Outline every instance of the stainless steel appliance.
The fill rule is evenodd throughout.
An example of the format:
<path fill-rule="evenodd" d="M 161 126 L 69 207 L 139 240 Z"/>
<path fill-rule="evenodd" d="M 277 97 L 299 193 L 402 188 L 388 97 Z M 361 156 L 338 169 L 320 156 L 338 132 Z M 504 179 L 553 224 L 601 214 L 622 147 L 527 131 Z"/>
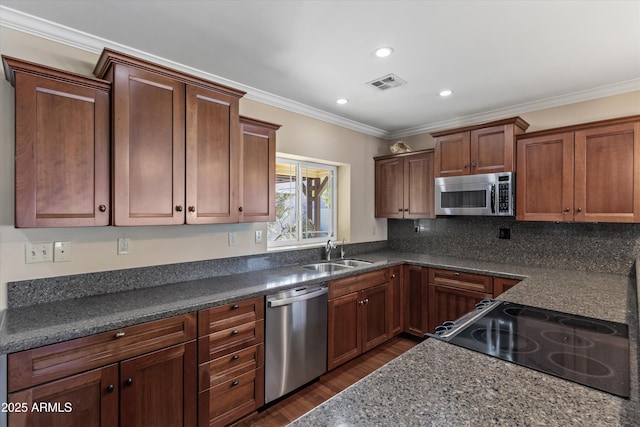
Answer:
<path fill-rule="evenodd" d="M 267 296 L 265 315 L 265 403 L 270 402 L 317 378 L 327 371 L 327 302 L 328 286 L 320 286 L 299 288 Z"/>
<path fill-rule="evenodd" d="M 454 321 L 448 321 L 437 327 L 435 333 L 426 335 L 463 347 L 619 396 L 628 398 L 630 393 L 630 373 L 628 325 L 497 300 L 480 301 L 476 310 Z"/>
<path fill-rule="evenodd" d="M 513 216 L 515 212 L 514 196 L 515 190 L 515 176 L 513 172 L 502 172 L 498 173 L 469 175 L 435 178 L 435 215 L 464 215 L 487 216 Z"/>

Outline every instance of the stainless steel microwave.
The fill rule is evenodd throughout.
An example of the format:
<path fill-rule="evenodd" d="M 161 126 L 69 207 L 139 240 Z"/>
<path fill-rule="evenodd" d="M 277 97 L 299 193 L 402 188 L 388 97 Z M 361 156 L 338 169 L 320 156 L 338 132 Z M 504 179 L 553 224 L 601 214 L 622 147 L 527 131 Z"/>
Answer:
<path fill-rule="evenodd" d="M 514 194 L 515 190 L 515 176 L 513 172 L 499 172 L 501 173 L 482 174 L 446 177 L 435 178 L 435 215 L 464 215 L 487 216 L 514 216 L 515 212 Z"/>

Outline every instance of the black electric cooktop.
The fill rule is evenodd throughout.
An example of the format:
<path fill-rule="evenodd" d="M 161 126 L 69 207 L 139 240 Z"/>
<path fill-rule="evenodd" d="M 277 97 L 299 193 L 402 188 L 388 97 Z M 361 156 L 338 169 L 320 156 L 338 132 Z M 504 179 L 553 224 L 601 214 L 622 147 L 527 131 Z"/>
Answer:
<path fill-rule="evenodd" d="M 497 300 L 486 300 L 478 306 L 478 312 L 466 317 L 466 322 L 447 322 L 436 331 L 437 335 L 431 335 L 457 345 L 613 394 L 625 398 L 629 397 L 630 380 L 628 326 L 624 324 L 595 319 Z"/>

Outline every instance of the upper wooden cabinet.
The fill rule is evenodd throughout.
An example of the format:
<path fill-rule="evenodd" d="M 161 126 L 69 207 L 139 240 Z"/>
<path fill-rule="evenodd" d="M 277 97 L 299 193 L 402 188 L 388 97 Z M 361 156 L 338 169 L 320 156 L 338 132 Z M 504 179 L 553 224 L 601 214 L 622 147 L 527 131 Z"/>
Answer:
<path fill-rule="evenodd" d="M 431 134 L 435 139 L 435 177 L 456 176 L 474 174 L 515 171 L 515 137 L 526 130 L 530 124 L 518 117 L 477 125 L 437 132 Z"/>
<path fill-rule="evenodd" d="M 5 76 L 15 88 L 15 227 L 55 227 L 108 225 L 110 210 L 109 96 L 111 85 L 106 81 L 94 79 L 3 56 Z"/>
<path fill-rule="evenodd" d="M 238 191 L 240 129 L 238 107 L 239 99 L 244 93 L 189 75 L 105 48 L 94 70 L 94 75 L 112 82 L 113 156 L 113 225 L 155 225 L 193 223 L 218 223 L 237 222 L 239 218 Z"/>
<path fill-rule="evenodd" d="M 276 131 L 281 127 L 279 125 L 241 116 L 240 123 L 242 132 L 240 161 L 241 167 L 240 222 L 275 221 L 275 167 Z"/>
<path fill-rule="evenodd" d="M 516 207 L 516 219 L 521 220 L 545 221 L 614 222 L 640 222 L 640 116 L 617 119 L 537 132 L 519 137 L 517 144 L 518 169 Z"/>
<path fill-rule="evenodd" d="M 375 157 L 375 216 L 379 218 L 435 218 L 434 198 L 433 149 L 398 155 Z"/>

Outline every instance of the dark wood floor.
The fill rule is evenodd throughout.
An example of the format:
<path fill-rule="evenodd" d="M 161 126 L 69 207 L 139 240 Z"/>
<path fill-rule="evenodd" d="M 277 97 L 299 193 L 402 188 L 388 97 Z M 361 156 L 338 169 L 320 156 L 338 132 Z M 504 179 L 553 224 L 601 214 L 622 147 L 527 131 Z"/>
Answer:
<path fill-rule="evenodd" d="M 284 426 L 291 422 L 390 361 L 416 345 L 419 341 L 411 337 L 404 336 L 398 336 L 324 375 L 317 381 L 287 397 L 269 406 L 265 409 L 242 420 L 235 424 L 234 427 L 258 426 L 267 426 L 271 427 Z"/>

